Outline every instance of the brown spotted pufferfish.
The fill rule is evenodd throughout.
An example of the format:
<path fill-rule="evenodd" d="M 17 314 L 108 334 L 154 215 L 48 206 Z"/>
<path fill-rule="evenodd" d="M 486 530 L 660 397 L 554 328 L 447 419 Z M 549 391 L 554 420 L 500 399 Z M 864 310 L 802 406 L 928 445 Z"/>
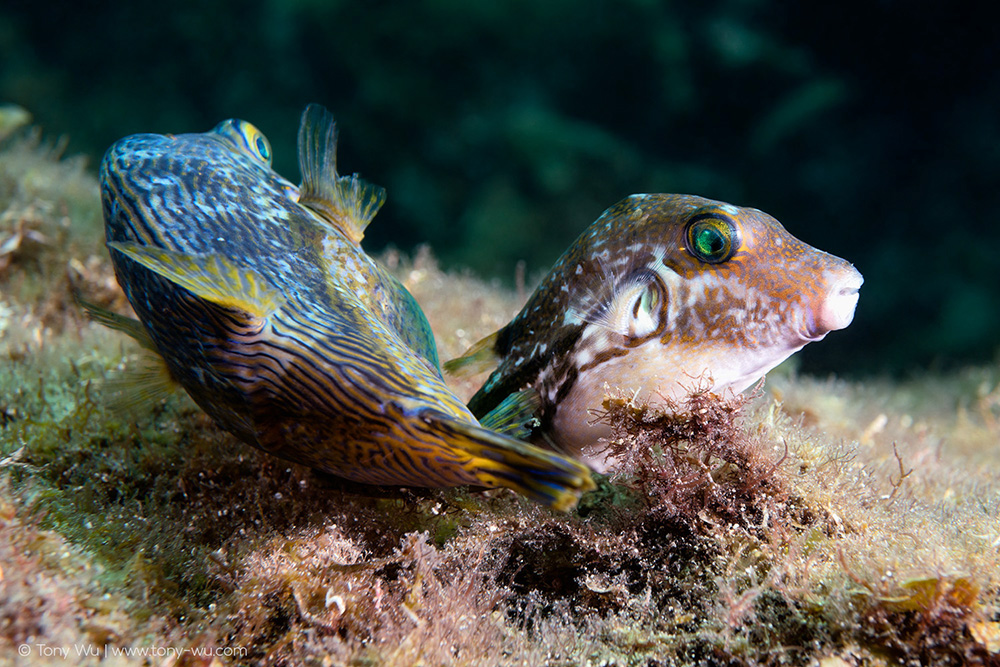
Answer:
<path fill-rule="evenodd" d="M 612 206 L 571 245 L 511 322 L 444 367 L 456 375 L 496 368 L 467 405 L 483 424 L 574 455 L 599 472 L 614 464 L 602 452 L 610 427 L 596 422 L 594 415 L 611 389 L 633 391 L 637 400 L 653 404 L 680 399 L 697 387 L 722 395 L 744 391 L 798 349 L 852 323 L 863 277 L 848 261 L 811 247 L 789 234 L 777 220 L 764 212 L 688 195 L 637 193 Z"/>

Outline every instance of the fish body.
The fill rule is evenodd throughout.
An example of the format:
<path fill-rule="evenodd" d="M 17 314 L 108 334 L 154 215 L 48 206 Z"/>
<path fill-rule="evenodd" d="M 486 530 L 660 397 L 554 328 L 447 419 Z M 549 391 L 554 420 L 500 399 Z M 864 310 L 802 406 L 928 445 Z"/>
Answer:
<path fill-rule="evenodd" d="M 572 460 L 484 429 L 442 380 L 433 334 L 420 308 L 408 291 L 359 247 L 364 230 L 384 200 L 384 191 L 353 176 L 338 176 L 335 162 L 336 132 L 331 115 L 315 104 L 304 112 L 299 135 L 299 160 L 304 182 L 298 188 L 270 168 L 270 145 L 253 125 L 229 119 L 207 133 L 175 135 L 140 134 L 124 138 L 109 149 L 100 167 L 107 240 L 117 277 L 142 325 L 151 347 L 162 356 L 171 375 L 218 424 L 245 442 L 281 457 L 361 483 L 432 487 L 467 485 L 511 488 L 558 508 L 569 508 L 592 483 L 586 468 Z"/>
<path fill-rule="evenodd" d="M 465 357 L 445 364 L 447 369 L 461 373 L 463 366 L 480 367 L 494 360 L 498 365 L 468 405 L 486 423 L 502 425 L 505 413 L 531 417 L 531 438 L 578 456 L 600 471 L 608 468 L 600 442 L 609 428 L 594 424 L 594 411 L 600 409 L 610 388 L 633 392 L 638 400 L 655 403 L 679 399 L 697 387 L 718 393 L 741 392 L 794 352 L 851 322 L 863 277 L 849 262 L 818 250 L 791 236 L 776 219 L 760 211 L 687 195 L 645 194 L 630 196 L 607 210 L 561 257 L 517 316 L 496 334 L 483 341 Z M 523 420 L 507 427 L 508 432 L 524 431 Z"/>

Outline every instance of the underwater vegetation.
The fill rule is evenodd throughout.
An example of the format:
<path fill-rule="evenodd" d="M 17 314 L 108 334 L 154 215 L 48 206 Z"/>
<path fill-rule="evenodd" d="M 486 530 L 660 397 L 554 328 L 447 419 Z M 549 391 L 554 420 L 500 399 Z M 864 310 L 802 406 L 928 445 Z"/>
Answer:
<path fill-rule="evenodd" d="M 1000 366 L 990 365 L 904 381 L 813 379 L 780 367 L 746 397 L 725 401 L 698 388 L 657 408 L 611 392 L 593 418 L 606 424 L 614 457 L 623 463 L 569 514 L 554 513 L 504 489 L 482 492 L 401 490 L 379 496 L 256 451 L 222 430 L 182 393 L 158 402 L 120 401 L 123 378 L 143 364 L 141 349 L 120 334 L 88 321 L 73 303 L 72 292 L 124 314 L 129 312 L 103 245 L 96 175 L 30 130 L 21 129 L 0 142 L 0 248 L 10 248 L 0 273 L 0 664 L 533 665 L 995 665 L 1000 658 Z M 439 268 L 430 249 L 411 256 L 389 250 L 380 261 L 420 302 L 435 332 L 440 358 L 452 358 L 511 319 L 528 298 L 523 279 L 515 289 Z M 467 400 L 485 378 L 454 381 L 452 391 Z"/>

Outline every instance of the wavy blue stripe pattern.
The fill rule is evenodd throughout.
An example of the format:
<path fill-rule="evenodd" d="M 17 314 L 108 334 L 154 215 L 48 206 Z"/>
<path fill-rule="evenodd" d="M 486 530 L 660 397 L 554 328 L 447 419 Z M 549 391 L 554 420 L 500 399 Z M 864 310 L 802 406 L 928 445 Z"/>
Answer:
<path fill-rule="evenodd" d="M 228 120 L 207 133 L 175 135 L 139 134 L 124 138 L 109 149 L 101 166 L 102 201 L 113 263 L 120 284 L 172 375 L 214 420 L 242 440 L 276 455 L 361 483 L 437 487 L 462 485 L 505 486 L 559 509 L 568 509 L 592 483 L 587 468 L 577 462 L 482 428 L 442 380 L 433 334 L 411 294 L 363 251 L 357 241 L 365 223 L 339 214 L 350 207 L 339 201 L 322 201 L 323 193 L 381 194 L 381 190 L 352 179 L 344 188 L 335 170 L 333 119 L 319 106 L 307 108 L 300 133 L 311 147 L 324 146 L 332 154 L 299 156 L 313 203 L 299 204 L 299 189 L 269 168 L 270 149 L 257 129 L 244 121 Z M 207 269 L 192 282 L 136 260 L 148 248 L 191 257 L 184 265 L 224 266 L 234 270 Z M 240 287 L 263 282 L 282 297 L 276 310 L 260 313 Z M 357 206 L 363 215 L 372 213 L 382 199 Z M 233 299 L 222 301 L 212 295 L 228 289 Z"/>

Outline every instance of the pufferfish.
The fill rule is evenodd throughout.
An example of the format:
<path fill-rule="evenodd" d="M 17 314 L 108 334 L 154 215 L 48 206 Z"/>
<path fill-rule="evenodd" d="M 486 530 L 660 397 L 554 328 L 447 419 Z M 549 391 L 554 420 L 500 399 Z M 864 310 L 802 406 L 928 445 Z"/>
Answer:
<path fill-rule="evenodd" d="M 654 404 L 678 400 L 696 388 L 720 394 L 743 391 L 798 349 L 852 323 L 863 277 L 849 262 L 818 250 L 790 235 L 776 219 L 758 210 L 687 195 L 638 194 L 613 205 L 571 245 L 510 324 L 473 347 L 465 356 L 445 364 L 446 371 L 461 374 L 496 368 L 467 405 L 485 423 L 576 456 L 600 472 L 610 467 L 601 443 L 611 430 L 594 419 L 610 388 L 632 392 L 639 401 Z"/>
<path fill-rule="evenodd" d="M 365 229 L 385 199 L 384 189 L 336 172 L 336 129 L 331 114 L 316 104 L 304 111 L 298 138 L 302 186 L 296 187 L 272 170 L 269 141 L 251 123 L 227 119 L 207 133 L 175 135 L 138 134 L 124 138 L 110 148 L 102 161 L 100 178 L 107 239 L 116 275 L 139 321 L 103 313 L 97 318 L 129 333 L 162 357 L 168 373 L 220 426 L 244 442 L 276 455 L 358 483 L 426 487 L 507 487 L 558 509 L 569 509 L 593 483 L 588 468 L 573 460 L 483 428 L 442 380 L 433 334 L 419 306 L 404 286 L 360 249 Z"/>

